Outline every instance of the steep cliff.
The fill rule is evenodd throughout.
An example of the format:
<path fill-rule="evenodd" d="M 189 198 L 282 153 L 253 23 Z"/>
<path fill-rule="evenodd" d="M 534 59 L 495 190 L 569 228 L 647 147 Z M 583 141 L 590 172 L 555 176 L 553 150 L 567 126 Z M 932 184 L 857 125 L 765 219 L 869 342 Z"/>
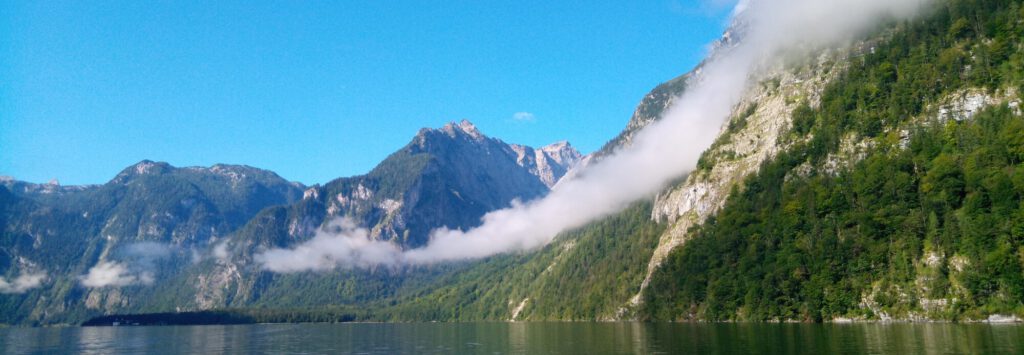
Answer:
<path fill-rule="evenodd" d="M 1022 248 L 1016 236 L 1021 186 L 1011 184 L 1018 168 L 1019 128 L 1022 122 L 1018 92 L 1022 62 L 1020 8 L 1019 2 L 972 2 L 945 1 L 922 19 L 896 25 L 850 47 L 848 51 L 822 55 L 815 65 L 786 68 L 770 86 L 792 91 L 779 100 L 754 87 L 695 172 L 681 185 L 659 194 L 652 218 L 672 224 L 652 257 L 643 290 L 632 302 L 643 318 L 694 320 L 817 321 L 828 320 L 1019 320 L 1024 293 L 1018 287 L 1023 261 L 1011 252 Z"/>

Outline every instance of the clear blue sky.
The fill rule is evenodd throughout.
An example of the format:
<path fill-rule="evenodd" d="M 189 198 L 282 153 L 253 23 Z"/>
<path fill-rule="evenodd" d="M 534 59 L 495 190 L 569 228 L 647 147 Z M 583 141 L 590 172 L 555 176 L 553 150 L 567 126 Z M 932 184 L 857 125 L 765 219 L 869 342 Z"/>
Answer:
<path fill-rule="evenodd" d="M 438 127 L 451 120 L 470 119 L 486 134 L 511 142 L 538 146 L 565 139 L 586 153 L 598 148 L 622 129 L 641 97 L 655 85 L 691 69 L 724 28 L 730 7 L 725 0 L 659 1 L 279 1 L 181 1 L 0 1 L 0 174 L 40 183 L 57 177 L 63 184 L 104 183 L 125 167 L 146 158 L 182 166 L 222 163 L 245 164 L 275 171 L 287 179 L 309 184 L 364 173 L 393 151 L 405 145 L 420 127 Z M 516 112 L 531 112 L 533 120 L 515 120 Z"/>

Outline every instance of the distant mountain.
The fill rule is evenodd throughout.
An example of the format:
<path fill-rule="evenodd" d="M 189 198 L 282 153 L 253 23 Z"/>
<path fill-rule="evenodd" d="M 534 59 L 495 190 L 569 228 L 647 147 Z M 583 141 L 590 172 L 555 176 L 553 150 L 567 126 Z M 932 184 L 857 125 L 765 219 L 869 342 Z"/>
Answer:
<path fill-rule="evenodd" d="M 0 262 L 6 267 L 5 280 L 14 280 L 27 271 L 47 273 L 46 287 L 28 290 L 24 295 L 0 296 L 0 304 L 21 310 L 10 315 L 21 321 L 58 322 L 95 311 L 140 309 L 162 289 L 165 285 L 149 286 L 156 280 L 203 279 L 189 286 L 196 292 L 183 291 L 178 304 L 228 304 L 227 300 L 202 295 L 224 293 L 210 287 L 232 287 L 245 290 L 236 282 L 261 276 L 247 261 L 255 251 L 272 246 L 288 246 L 311 236 L 325 221 L 344 215 L 371 229 L 375 238 L 390 240 L 407 248 L 425 244 L 431 230 L 439 227 L 468 228 L 477 225 L 484 213 L 511 205 L 513 200 L 527 200 L 543 196 L 582 156 L 565 141 L 540 148 L 509 144 L 483 135 L 468 120 L 435 129 L 423 129 L 406 146 L 391 155 L 366 175 L 337 179 L 326 184 L 309 187 L 285 180 L 272 172 L 246 166 L 228 165 L 177 168 L 163 162 L 143 161 L 125 169 L 104 185 L 61 186 L 57 183 L 33 184 L 6 178 L 0 179 L 0 221 L 5 221 L 0 247 Z M 206 263 L 217 245 L 223 245 L 223 251 L 239 254 L 231 263 Z M 227 269 L 235 270 L 234 277 L 212 278 Z M 239 300 L 252 299 L 251 295 L 241 295 Z"/>
<path fill-rule="evenodd" d="M 142 259 L 148 263 L 160 262 L 149 270 L 135 270 L 109 275 L 112 282 L 141 282 L 140 277 L 164 277 L 175 274 L 194 257 L 192 251 L 204 248 L 236 230 L 258 212 L 268 206 L 292 203 L 301 198 L 304 185 L 284 180 L 272 172 L 245 166 L 229 165 L 177 168 L 165 163 L 143 161 L 125 169 L 104 185 L 63 187 L 55 183 L 31 184 L 7 178 L 0 181 L 0 220 L 4 221 L 0 243 L 0 265 L 5 266 L 4 279 L 12 280 L 27 272 L 45 272 L 48 286 L 41 290 L 30 290 L 16 307 L 12 303 L 10 309 L 24 308 L 32 313 L 11 315 L 41 321 L 54 317 L 58 320 L 65 316 L 60 313 L 76 306 L 80 299 L 100 299 L 110 290 L 81 288 L 78 278 L 95 266 L 126 259 Z M 0 300 L 4 304 L 15 301 L 9 296 Z"/>
<path fill-rule="evenodd" d="M 202 307 L 245 304 L 258 301 L 258 295 L 273 291 L 277 285 L 260 280 L 282 278 L 263 275 L 252 261 L 254 252 L 273 247 L 290 247 L 311 237 L 320 227 L 333 218 L 346 217 L 369 229 L 372 238 L 391 241 L 404 248 L 414 248 L 427 244 L 432 230 L 441 227 L 466 229 L 478 226 L 484 213 L 510 206 L 514 200 L 526 201 L 543 196 L 583 157 L 565 141 L 539 148 L 510 144 L 484 135 L 470 122 L 464 120 L 458 123 L 452 122 L 438 129 L 422 129 L 406 146 L 392 154 L 366 175 L 336 179 L 322 186 L 313 186 L 306 190 L 302 200 L 292 205 L 266 209 L 231 238 L 229 250 L 232 258 L 211 262 L 208 269 L 192 274 L 190 283 L 197 285 L 197 306 Z M 236 270 L 252 270 L 247 274 Z M 222 290 L 234 290 L 232 295 Z"/>
<path fill-rule="evenodd" d="M 209 167 L 195 167 L 177 168 L 165 163 L 146 160 L 126 168 L 106 184 L 64 187 L 55 183 L 33 184 L 7 179 L 0 183 L 15 195 L 38 202 L 44 206 L 79 215 L 101 226 L 97 233 L 110 240 L 167 242 L 196 244 L 222 236 L 236 229 L 265 207 L 297 201 L 301 196 L 304 186 L 298 183 L 286 181 L 272 172 L 245 166 L 220 164 Z"/>
<path fill-rule="evenodd" d="M 371 230 L 372 237 L 392 241 L 406 247 L 417 247 L 426 243 L 431 230 L 444 226 L 450 228 L 470 228 L 479 224 L 482 216 L 487 212 L 509 206 L 513 200 L 527 201 L 544 195 L 582 156 L 565 141 L 538 149 L 511 144 L 485 136 L 469 121 L 448 124 L 438 129 L 422 129 L 406 146 L 392 154 L 366 175 L 337 179 L 323 185 L 307 188 L 301 202 L 287 208 L 288 228 L 270 228 L 286 232 L 273 239 L 256 242 L 265 246 L 283 246 L 294 240 L 308 237 L 329 217 L 348 216 Z"/>

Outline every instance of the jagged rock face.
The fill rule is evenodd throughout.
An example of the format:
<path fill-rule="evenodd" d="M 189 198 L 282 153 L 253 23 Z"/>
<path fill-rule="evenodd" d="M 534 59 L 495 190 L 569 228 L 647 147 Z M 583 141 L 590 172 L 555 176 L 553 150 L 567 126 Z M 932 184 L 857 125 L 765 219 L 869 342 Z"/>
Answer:
<path fill-rule="evenodd" d="M 707 58 L 691 71 L 658 85 L 643 97 L 622 132 L 603 146 L 599 151 L 591 155 L 595 160 L 612 153 L 614 150 L 631 145 L 633 137 L 639 130 L 660 119 L 662 114 L 685 92 L 686 88 L 695 81 L 702 78 L 704 64 L 713 60 L 729 49 L 735 47 L 743 36 L 748 26 L 742 16 L 735 16 L 733 22 L 720 38 L 713 42 Z"/>
<path fill-rule="evenodd" d="M 539 148 L 511 144 L 483 135 L 470 121 L 457 122 L 452 122 L 438 129 L 422 129 L 409 144 L 391 155 L 366 175 L 340 179 L 304 191 L 304 201 L 291 208 L 302 212 L 289 212 L 288 235 L 255 243 L 264 246 L 285 246 L 297 239 L 308 237 L 326 220 L 343 215 L 370 229 L 372 237 L 395 242 L 405 247 L 417 247 L 426 243 L 432 230 L 439 227 L 468 228 L 478 225 L 484 213 L 509 206 L 514 199 L 525 201 L 543 196 L 582 156 L 565 141 Z"/>
<path fill-rule="evenodd" d="M 780 67 L 765 75 L 765 81 L 748 89 L 732 114 L 731 122 L 743 121 L 742 128 L 729 132 L 729 125 L 723 126 L 715 145 L 703 154 L 708 157 L 715 157 L 715 163 L 709 170 L 697 171 L 689 175 L 682 184 L 671 187 L 657 195 L 651 218 L 658 223 L 669 223 L 670 226 L 662 236 L 648 266 L 648 275 L 641 286 L 641 294 L 650 280 L 650 276 L 671 250 L 686 242 L 690 228 L 701 223 L 723 206 L 731 190 L 748 175 L 757 171 L 761 164 L 787 147 L 778 139 L 790 129 L 793 110 L 800 104 L 805 102 L 815 108 L 819 103 L 821 93 L 825 87 L 840 71 L 834 59 L 839 53 L 823 54 L 815 62 L 796 69 Z M 642 299 L 639 292 L 631 301 L 634 305 Z"/>
<path fill-rule="evenodd" d="M 624 130 L 593 155 L 596 160 L 613 152 L 617 149 L 631 145 L 633 137 L 640 129 L 661 118 L 662 113 L 670 107 L 676 98 L 680 96 L 694 77 L 693 73 L 688 73 L 661 84 L 645 95 L 633 113 Z"/>
<path fill-rule="evenodd" d="M 572 168 L 583 158 L 581 154 L 573 148 L 568 142 L 563 141 L 536 149 L 530 147 L 519 145 L 510 145 L 517 155 L 516 161 L 519 166 L 527 169 L 533 175 L 538 177 L 542 183 L 550 189 Z"/>
<path fill-rule="evenodd" d="M 681 182 L 669 187 L 657 195 L 652 213 L 652 221 L 671 225 L 662 236 L 648 266 L 648 277 L 661 263 L 671 250 L 685 242 L 688 229 L 714 213 L 723 205 L 732 187 L 785 147 L 778 138 L 790 128 L 792 110 L 802 103 L 817 106 L 822 89 L 842 70 L 843 57 L 849 55 L 850 50 L 819 53 L 818 57 L 801 66 L 774 64 L 760 74 L 761 82 L 749 88 L 733 110 L 730 122 L 742 120 L 740 128 L 729 131 L 730 124 L 723 125 L 717 143 L 704 154 L 716 158 L 716 164 L 707 171 L 701 171 L 685 177 Z M 686 89 L 689 85 L 703 76 L 702 65 L 690 72 L 658 86 L 644 97 L 623 132 L 598 152 L 594 158 L 598 159 L 632 143 L 632 137 L 641 129 L 660 119 L 662 115 Z M 742 34 L 743 22 L 739 20 L 712 47 L 710 58 L 737 44 Z M 632 299 L 627 307 L 635 307 L 649 280 L 645 279 L 638 294 Z"/>
<path fill-rule="evenodd" d="M 232 258 L 218 261 L 205 271 L 192 275 L 187 283 L 198 285 L 195 307 L 206 308 L 250 302 L 267 287 L 252 270 L 260 267 L 253 264 L 253 253 L 263 248 L 291 246 L 312 236 L 327 221 L 344 216 L 369 229 L 371 237 L 391 241 L 405 248 L 415 248 L 428 243 L 431 230 L 444 226 L 464 229 L 477 226 L 485 213 L 509 206 L 513 200 L 527 201 L 545 195 L 582 157 L 568 142 L 561 142 L 540 148 L 509 144 L 482 134 L 470 121 L 451 122 L 438 129 L 422 129 L 406 146 L 392 154 L 366 175 L 338 179 L 321 186 L 315 186 L 304 191 L 302 200 L 290 206 L 267 209 L 254 218 L 229 240 Z M 226 294 L 223 289 L 233 289 L 235 294 Z"/>
<path fill-rule="evenodd" d="M 423 129 L 414 141 L 419 142 L 421 148 L 426 153 L 427 136 L 440 131 L 455 141 L 468 141 L 476 144 L 468 151 L 478 151 L 488 155 L 495 154 L 494 161 L 504 164 L 510 156 L 509 148 L 514 155 L 514 161 L 517 166 L 524 168 L 549 188 L 553 186 L 573 167 L 582 159 L 582 155 L 566 141 L 557 142 L 543 147 L 537 148 L 516 144 L 508 144 L 498 139 L 485 137 L 470 121 L 464 120 L 456 124 L 452 122 L 437 130 Z M 435 154 L 448 154 L 443 151 L 429 151 Z"/>
<path fill-rule="evenodd" d="M 511 205 L 513 200 L 530 200 L 544 195 L 582 156 L 565 141 L 540 148 L 512 145 L 484 135 L 467 120 L 440 128 L 421 130 L 413 140 L 366 175 L 338 179 L 321 186 L 308 187 L 286 181 L 270 171 L 235 165 L 178 168 L 162 162 L 144 161 L 126 168 L 106 184 L 66 188 L 57 184 L 29 184 L 9 178 L 0 179 L 0 220 L 5 221 L 0 252 L 0 262 L 9 266 L 3 277 L 15 277 L 19 269 L 43 269 L 50 275 L 49 288 L 32 290 L 17 302 L 34 311 L 21 320 L 46 321 L 62 317 L 62 312 L 101 312 L 128 311 L 152 306 L 153 291 L 174 296 L 160 296 L 185 309 L 209 308 L 254 301 L 267 282 L 251 256 L 264 247 L 287 247 L 312 235 L 323 223 L 335 217 L 348 216 L 372 230 L 373 237 L 392 241 L 409 248 L 426 244 L 431 230 L 439 227 L 466 228 L 476 226 L 485 213 Z M 164 256 L 147 262 L 146 280 L 158 279 L 154 285 L 90 288 L 81 286 L 80 277 L 105 261 L 121 261 L 130 247 L 142 243 Z"/>
<path fill-rule="evenodd" d="M 872 40 L 856 43 L 844 49 L 822 52 L 807 64 L 778 66 L 762 74 L 760 83 L 748 89 L 734 109 L 730 120 L 721 130 L 715 144 L 703 154 L 714 162 L 710 168 L 696 170 L 679 183 L 664 190 L 657 195 L 651 217 L 654 222 L 669 224 L 648 264 L 648 276 L 641 285 L 640 291 L 623 309 L 636 309 L 653 273 L 673 249 L 680 247 L 691 237 L 689 231 L 722 209 L 734 187 L 742 188 L 741 182 L 748 176 L 757 172 L 761 165 L 797 142 L 785 136 L 791 128 L 793 110 L 803 102 L 817 109 L 823 90 L 843 72 L 850 58 L 873 50 Z M 966 120 L 986 107 L 1006 103 L 1017 115 L 1022 112 L 1017 89 L 1008 87 L 993 91 L 981 88 L 970 88 L 956 92 L 928 105 L 927 114 L 910 120 L 895 132 L 900 140 L 900 147 L 906 148 L 913 128 L 931 121 Z M 870 139 L 851 134 L 842 138 L 838 152 L 831 153 L 821 166 L 811 167 L 807 163 L 794 169 L 789 174 L 808 174 L 812 171 L 834 175 L 853 166 L 871 150 L 874 142 Z M 885 292 L 903 295 L 901 301 L 909 305 L 917 301 L 926 312 L 951 312 L 956 299 L 927 299 L 927 290 L 919 286 L 915 288 L 884 290 L 877 287 L 864 295 L 860 306 L 887 320 L 887 315 L 877 309 L 873 301 L 875 294 Z M 628 146 L 630 136 L 659 118 L 660 111 L 654 109 L 652 114 L 639 114 L 639 108 L 621 136 L 627 138 L 612 143 Z M 640 107 L 669 107 L 672 101 L 662 97 L 671 82 L 660 86 L 645 98 Z M 943 263 L 942 255 L 929 255 L 920 263 L 936 269 Z M 696 71 L 673 80 L 682 84 L 674 92 L 685 92 L 686 79 L 700 74 Z M 961 273 L 963 259 L 949 258 L 947 268 Z M 928 320 L 920 315 L 910 314 L 905 320 Z M 629 317 L 628 312 L 623 312 L 619 317 Z"/>

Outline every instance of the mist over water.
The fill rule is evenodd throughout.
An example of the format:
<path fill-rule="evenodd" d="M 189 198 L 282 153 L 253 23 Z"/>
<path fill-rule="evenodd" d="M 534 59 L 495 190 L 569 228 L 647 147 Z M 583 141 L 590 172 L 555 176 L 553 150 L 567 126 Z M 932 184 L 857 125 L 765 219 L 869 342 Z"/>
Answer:
<path fill-rule="evenodd" d="M 637 132 L 631 144 L 586 167 L 569 180 L 561 182 L 545 197 L 485 214 L 479 227 L 464 231 L 441 228 L 432 232 L 430 241 L 425 247 L 403 251 L 389 242 L 371 240 L 354 227 L 319 233 L 312 240 L 292 249 L 273 249 L 258 255 L 257 260 L 268 270 L 283 272 L 324 269 L 339 266 L 367 266 L 371 264 L 426 264 L 447 261 L 481 258 L 501 253 L 533 249 L 548 244 L 559 233 L 579 227 L 619 211 L 634 201 L 652 196 L 673 180 L 693 170 L 702 152 L 710 146 L 749 85 L 757 81 L 759 70 L 800 48 L 831 46 L 853 39 L 885 21 L 908 18 L 916 14 L 929 0 L 753 0 L 739 2 L 733 13 L 733 35 L 740 39 L 735 43 L 720 47 L 705 61 L 689 87 L 657 121 Z M 323 246 L 339 244 L 346 246 L 330 248 Z"/>

